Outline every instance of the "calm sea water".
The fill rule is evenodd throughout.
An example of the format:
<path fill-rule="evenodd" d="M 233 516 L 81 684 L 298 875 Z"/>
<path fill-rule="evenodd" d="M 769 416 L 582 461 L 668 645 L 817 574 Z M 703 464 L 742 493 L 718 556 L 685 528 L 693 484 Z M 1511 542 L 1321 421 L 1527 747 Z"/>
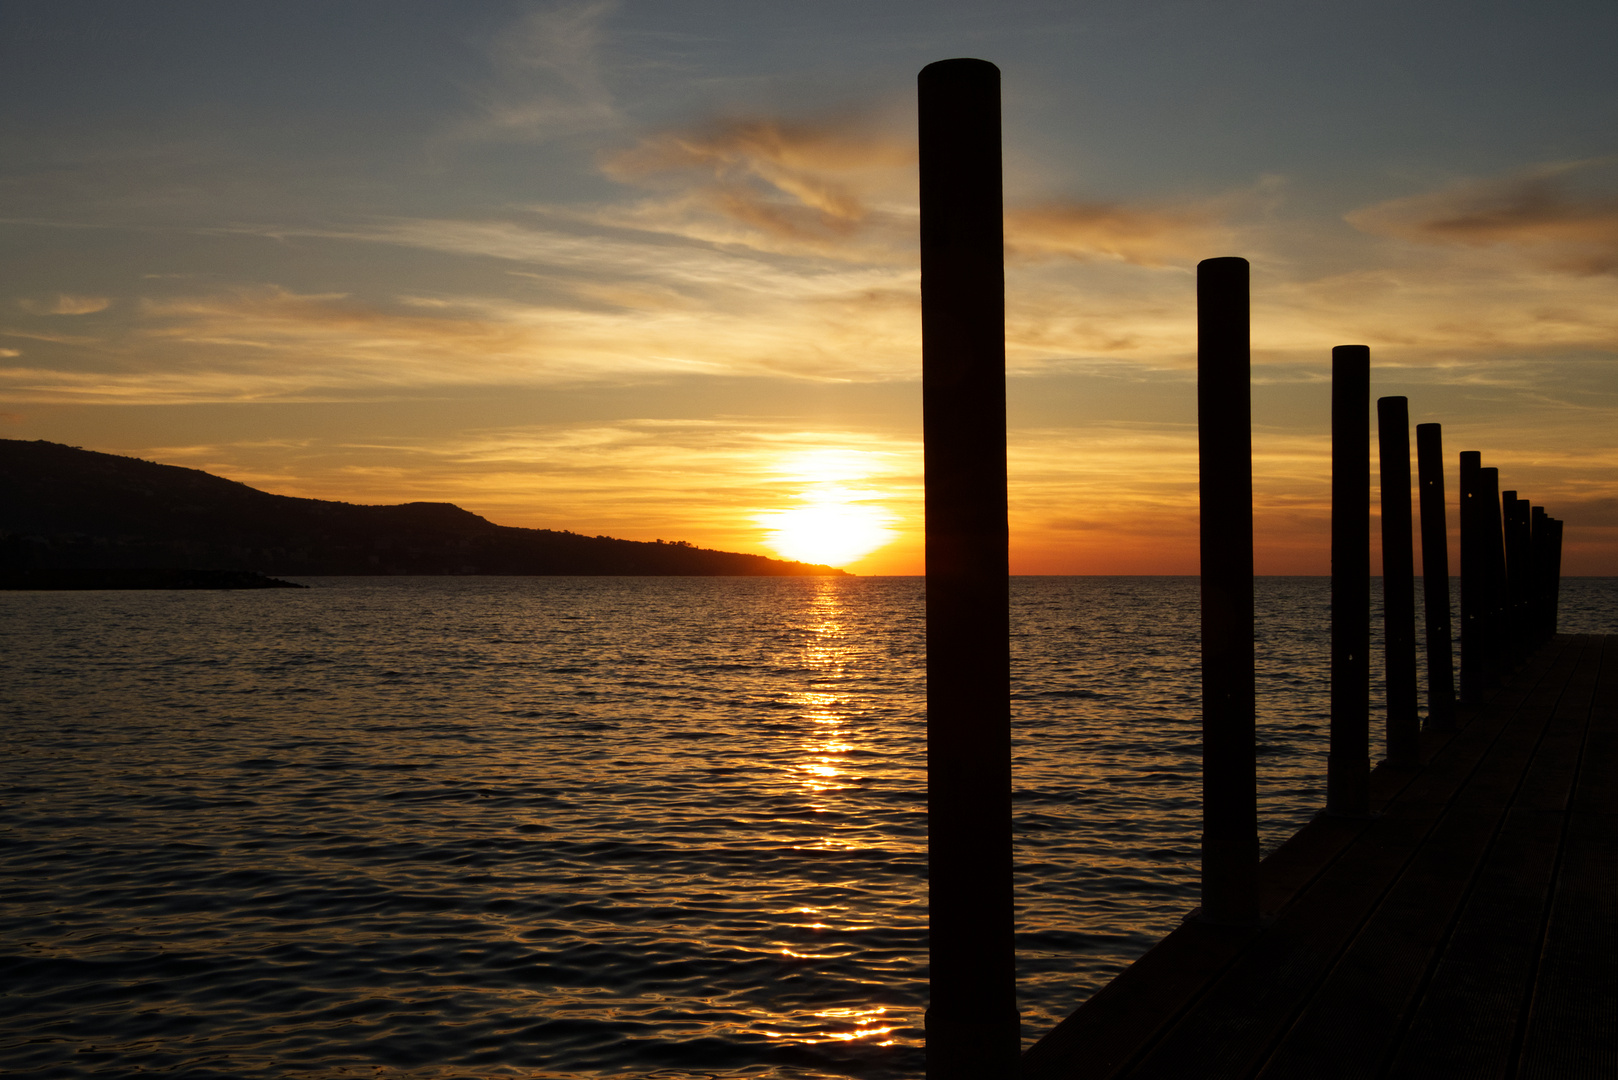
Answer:
<path fill-rule="evenodd" d="M 918 1077 L 926 964 L 922 581 L 918 579 L 311 579 L 308 592 L 1 594 L 0 773 L 0 1068 L 22 1077 L 167 1074 L 188 1077 Z M 1197 581 L 1189 578 L 1026 578 L 1013 580 L 1020 990 L 1026 1035 L 1037 1037 L 1178 922 L 1194 904 L 1198 823 Z M 1259 580 L 1262 813 L 1266 846 L 1280 842 L 1320 806 L 1323 781 L 1327 608 L 1324 579 Z M 1612 578 L 1564 582 L 1564 631 L 1618 629 L 1618 585 Z"/>

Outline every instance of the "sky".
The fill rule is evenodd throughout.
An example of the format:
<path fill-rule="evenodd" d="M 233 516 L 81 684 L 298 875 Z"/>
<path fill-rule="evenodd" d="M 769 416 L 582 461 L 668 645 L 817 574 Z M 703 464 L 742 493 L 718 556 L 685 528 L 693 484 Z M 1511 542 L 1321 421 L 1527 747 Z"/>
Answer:
<path fill-rule="evenodd" d="M 1408 395 L 1412 423 L 1442 422 L 1453 505 L 1457 453 L 1477 449 L 1510 488 L 1567 522 L 1564 573 L 1618 575 L 1618 21 L 1611 0 L 1580 2 L 1016 2 L 593 0 L 586 2 L 0 2 L 0 437 L 48 440 L 206 470 L 277 493 L 365 503 L 449 500 L 496 522 L 833 562 L 865 575 L 923 572 L 915 74 L 930 61 L 972 55 L 999 65 L 1003 90 L 1011 564 L 1014 574 L 1181 574 L 1197 572 L 1194 276 L 1198 259 L 1239 254 L 1252 262 L 1255 531 L 1259 574 L 1329 573 L 1330 347 L 1369 345 L 1374 396 Z"/>

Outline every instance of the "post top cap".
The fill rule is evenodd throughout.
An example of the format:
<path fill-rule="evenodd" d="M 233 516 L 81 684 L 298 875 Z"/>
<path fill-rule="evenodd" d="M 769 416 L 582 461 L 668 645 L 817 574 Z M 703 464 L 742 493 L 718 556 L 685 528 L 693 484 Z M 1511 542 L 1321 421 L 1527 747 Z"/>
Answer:
<path fill-rule="evenodd" d="M 996 65 L 986 60 L 965 57 L 941 60 L 930 63 L 923 68 L 918 75 L 918 80 L 951 79 L 978 79 L 991 78 L 997 81 L 1001 72 Z"/>

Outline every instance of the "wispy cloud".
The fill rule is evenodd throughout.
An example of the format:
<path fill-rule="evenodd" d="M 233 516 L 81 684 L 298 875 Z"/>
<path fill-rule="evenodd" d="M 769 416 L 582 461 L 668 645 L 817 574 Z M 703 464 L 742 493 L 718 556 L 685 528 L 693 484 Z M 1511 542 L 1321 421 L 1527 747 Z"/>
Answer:
<path fill-rule="evenodd" d="M 1005 246 L 1010 257 L 1028 259 L 1059 257 L 1127 262 L 1150 267 L 1201 259 L 1223 249 L 1229 242 L 1230 230 L 1221 225 L 1221 208 L 1211 205 L 1163 206 L 1137 206 L 1104 202 L 1057 201 L 1031 207 L 1008 209 L 1005 218 Z"/>
<path fill-rule="evenodd" d="M 873 116 L 846 114 L 824 118 L 790 120 L 773 117 L 722 118 L 644 137 L 636 146 L 604 157 L 602 170 L 614 180 L 666 193 L 625 213 L 622 209 L 602 215 L 606 220 L 722 243 L 740 244 L 768 251 L 796 251 L 856 258 L 893 258 L 895 234 L 913 232 L 915 147 L 913 139 L 884 131 Z"/>
<path fill-rule="evenodd" d="M 1361 230 L 1423 243 L 1489 247 L 1499 245 L 1522 249 L 1542 265 L 1568 273 L 1586 275 L 1618 273 L 1618 158 L 1545 165 L 1509 176 L 1462 182 L 1436 191 L 1380 203 L 1349 214 L 1347 220 Z"/>
<path fill-rule="evenodd" d="M 376 295 L 294 291 L 274 284 L 151 297 L 133 306 L 118 334 L 102 339 L 0 327 L 0 334 L 45 342 L 54 349 L 23 368 L 0 368 L 0 387 L 12 400 L 157 403 L 254 400 L 322 400 L 359 393 L 385 396 L 406 388 L 503 385 L 532 386 L 623 381 L 668 374 L 765 375 L 814 380 L 884 380 L 912 374 L 916 358 L 915 286 L 908 270 L 839 267 L 792 271 L 754 260 L 736 260 L 707 250 L 667 251 L 660 267 L 653 245 L 623 244 L 618 263 L 590 264 L 580 249 L 564 242 L 559 249 L 593 268 L 564 272 L 541 261 L 523 261 L 511 274 L 538 278 L 532 290 L 515 283 L 502 294 Z M 480 249 L 499 242 L 499 231 L 409 229 L 402 235 L 372 235 L 372 241 Z"/>
<path fill-rule="evenodd" d="M 110 298 L 98 296 L 59 294 L 46 298 L 20 298 L 17 305 L 29 313 L 44 315 L 80 315 L 97 313 L 106 310 L 111 304 Z"/>
<path fill-rule="evenodd" d="M 1323 358 L 1325 346 L 1353 340 L 1371 345 L 1387 362 L 1482 364 L 1470 373 L 1484 375 L 1499 357 L 1564 355 L 1592 349 L 1610 349 L 1618 340 L 1618 288 L 1610 275 L 1572 276 L 1517 260 L 1503 260 L 1489 251 L 1463 248 L 1424 253 L 1422 258 L 1340 273 L 1312 280 L 1275 280 L 1255 289 L 1254 342 L 1257 349 L 1283 354 L 1312 350 Z"/>
<path fill-rule="evenodd" d="M 473 91 L 478 113 L 459 130 L 462 137 L 494 141 L 532 142 L 566 134 L 615 127 L 621 119 L 603 73 L 600 55 L 605 39 L 604 22 L 618 6 L 611 0 L 592 0 L 580 3 L 555 3 L 534 10 L 497 35 L 490 48 L 491 77 Z"/>

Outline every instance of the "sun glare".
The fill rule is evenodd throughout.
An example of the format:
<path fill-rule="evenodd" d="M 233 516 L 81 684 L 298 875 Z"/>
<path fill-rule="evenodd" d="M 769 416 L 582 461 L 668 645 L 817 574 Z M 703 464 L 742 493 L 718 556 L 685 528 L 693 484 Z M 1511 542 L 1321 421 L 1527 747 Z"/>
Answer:
<path fill-rule="evenodd" d="M 765 543 L 781 557 L 791 560 L 841 567 L 861 559 L 897 538 L 893 515 L 884 507 L 885 493 L 867 488 L 872 479 L 887 470 L 887 455 L 864 450 L 819 448 L 781 455 L 769 465 L 770 470 L 791 492 L 792 507 L 761 512 L 754 518 L 765 532 Z"/>
<path fill-rule="evenodd" d="M 863 558 L 892 540 L 897 534 L 888 526 L 889 516 L 881 507 L 854 500 L 848 493 L 835 489 L 812 493 L 805 505 L 761 515 L 760 520 L 767 530 L 766 541 L 775 552 L 787 559 L 839 567 Z"/>

